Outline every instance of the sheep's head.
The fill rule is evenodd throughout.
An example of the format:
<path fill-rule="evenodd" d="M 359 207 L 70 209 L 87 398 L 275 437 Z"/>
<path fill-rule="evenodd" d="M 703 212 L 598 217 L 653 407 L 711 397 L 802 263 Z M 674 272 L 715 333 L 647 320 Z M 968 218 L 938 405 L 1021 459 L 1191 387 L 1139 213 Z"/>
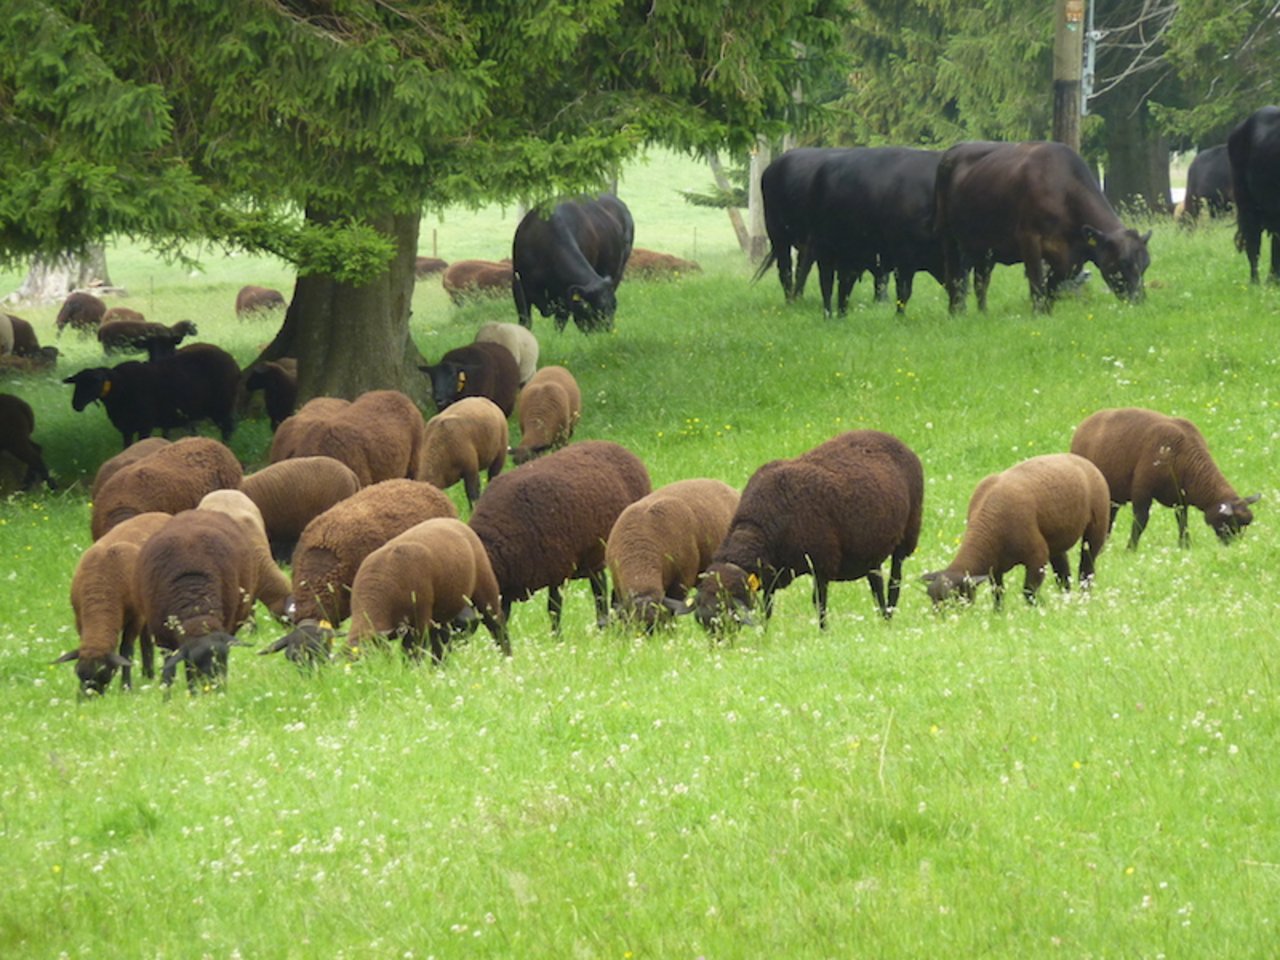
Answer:
<path fill-rule="evenodd" d="M 165 659 L 162 674 L 162 683 L 166 686 L 172 685 L 179 663 L 187 663 L 189 683 L 194 688 L 198 680 L 213 685 L 219 685 L 225 680 L 230 646 L 243 645 L 231 635 L 219 630 L 205 635 L 184 640 L 179 650 Z"/>
<path fill-rule="evenodd" d="M 305 619 L 298 623 L 295 629 L 260 652 L 261 656 L 283 651 L 287 659 L 302 668 L 311 668 L 330 659 L 333 640 L 337 635 L 329 621 Z"/>
<path fill-rule="evenodd" d="M 929 596 L 936 606 L 953 597 L 958 597 L 969 603 L 973 602 L 977 585 L 988 579 L 986 574 L 965 574 L 957 576 L 941 571 L 923 574 L 921 580 L 927 584 Z"/>
<path fill-rule="evenodd" d="M 111 389 L 111 369 L 104 367 L 86 368 L 64 379 L 63 383 L 75 385 L 71 404 L 76 412 L 83 411 L 90 404 L 106 397 Z"/>
<path fill-rule="evenodd" d="M 419 370 L 431 380 L 432 397 L 438 411 L 442 411 L 464 395 L 468 381 L 482 370 L 480 364 L 465 364 L 450 360 L 442 360 L 439 364 L 419 366 Z"/>
<path fill-rule="evenodd" d="M 1086 224 L 1083 229 L 1086 242 L 1090 249 L 1090 258 L 1098 267 L 1105 281 L 1114 294 L 1122 300 L 1138 303 L 1145 299 L 1143 276 L 1150 263 L 1150 258 L 1147 244 L 1151 234 L 1139 235 L 1135 230 L 1124 228 L 1106 233 Z"/>
<path fill-rule="evenodd" d="M 1223 543 L 1229 543 L 1251 523 L 1253 518 L 1250 506 L 1261 498 L 1261 493 L 1250 496 L 1222 502 L 1205 513 L 1205 519 Z"/>
<path fill-rule="evenodd" d="M 105 656 L 95 657 L 81 657 L 79 650 L 72 650 L 58 658 L 54 663 L 75 662 L 75 671 L 80 683 L 81 692 L 85 694 L 100 694 L 104 693 L 114 676 L 117 669 L 131 667 L 131 661 L 114 651 Z"/>
<path fill-rule="evenodd" d="M 700 624 L 710 632 L 723 632 L 732 627 L 754 625 L 752 612 L 761 584 L 759 576 L 731 563 L 714 563 L 700 577 L 694 603 L 694 611 Z"/>

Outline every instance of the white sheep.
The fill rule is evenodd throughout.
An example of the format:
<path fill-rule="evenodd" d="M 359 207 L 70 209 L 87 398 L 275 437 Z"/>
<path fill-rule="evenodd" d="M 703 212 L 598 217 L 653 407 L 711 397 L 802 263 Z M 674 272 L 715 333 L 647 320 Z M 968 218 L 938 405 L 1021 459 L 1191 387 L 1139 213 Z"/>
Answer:
<path fill-rule="evenodd" d="M 524 386 L 536 372 L 539 353 L 539 345 L 534 333 L 517 323 L 490 321 L 481 325 L 478 329 L 473 342 L 497 342 L 508 348 L 516 360 L 519 371 L 519 383 Z M 507 264 L 506 288 L 510 287 L 510 268 Z"/>
<path fill-rule="evenodd" d="M 964 536 L 958 552 L 948 567 L 922 576 L 935 604 L 957 593 L 972 601 L 975 586 L 991 578 L 996 608 L 1001 604 L 1004 573 L 1020 564 L 1025 568 L 1024 595 L 1032 603 L 1045 575 L 1045 567 L 1051 567 L 1062 589 L 1069 589 L 1070 567 L 1067 553 L 1075 543 L 1081 542 L 1078 578 L 1083 590 L 1093 581 L 1096 559 L 1106 543 L 1109 525 L 1107 484 L 1102 474 L 1089 460 L 1071 453 L 1037 456 L 981 480 L 970 499 Z"/>

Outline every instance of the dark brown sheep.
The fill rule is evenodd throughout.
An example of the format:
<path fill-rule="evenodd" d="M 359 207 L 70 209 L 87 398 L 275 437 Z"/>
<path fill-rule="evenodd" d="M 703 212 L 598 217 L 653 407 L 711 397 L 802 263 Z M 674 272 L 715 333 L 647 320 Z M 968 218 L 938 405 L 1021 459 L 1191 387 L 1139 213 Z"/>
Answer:
<path fill-rule="evenodd" d="M 634 247 L 627 261 L 627 270 L 630 277 L 645 279 L 676 279 L 683 275 L 701 271 L 700 265 L 693 261 L 680 258 L 670 254 Z"/>
<path fill-rule="evenodd" d="M 460 305 L 472 298 L 506 296 L 511 288 L 513 269 L 509 260 L 504 261 L 474 260 L 454 261 L 444 272 L 441 284 L 454 303 Z"/>
<path fill-rule="evenodd" d="M 56 485 L 52 479 L 42 457 L 42 447 L 32 439 L 35 423 L 34 413 L 28 402 L 12 394 L 0 394 L 0 453 L 8 453 L 27 467 L 22 483 L 29 490 L 43 480 L 50 490 L 56 489 Z"/>
<path fill-rule="evenodd" d="M 1191 421 L 1140 408 L 1103 409 L 1086 418 L 1075 430 L 1070 450 L 1092 461 L 1105 477 L 1110 492 L 1112 524 L 1121 504 L 1133 501 L 1133 520 L 1128 548 L 1135 549 L 1148 521 L 1152 501 L 1175 509 L 1181 546 L 1188 546 L 1190 541 L 1187 525 L 1188 504 L 1197 507 L 1223 543 L 1228 542 L 1253 521 L 1251 505 L 1260 499 L 1260 494 L 1241 498 L 1213 460 L 1202 434 Z"/>
<path fill-rule="evenodd" d="M 295 412 L 297 397 L 297 367 L 294 358 L 283 358 L 277 361 L 260 361 L 246 370 L 243 375 L 245 390 L 249 393 L 262 390 L 265 408 L 274 431 L 281 423 Z"/>
<path fill-rule="evenodd" d="M 650 479 L 644 464 L 626 448 L 612 442 L 593 440 L 574 444 L 494 479 L 478 502 L 470 522 L 488 552 L 501 591 L 504 619 L 508 618 L 512 601 L 529 599 L 537 590 L 548 588 L 548 610 L 553 631 L 559 631 L 562 607 L 561 586 L 571 578 L 589 578 L 595 600 L 597 623 L 606 621 L 608 613 L 605 568 L 605 545 L 615 521 L 626 507 L 650 492 Z"/>
<path fill-rule="evenodd" d="M 245 318 L 261 311 L 268 311 L 282 309 L 286 306 L 285 298 L 280 291 L 256 285 L 245 285 L 238 291 L 235 303 L 235 311 L 238 318 Z"/>
<path fill-rule="evenodd" d="M 96 500 L 103 484 L 118 471 L 129 465 L 150 455 L 163 447 L 169 446 L 171 441 L 161 437 L 149 437 L 135 442 L 122 451 L 101 464 L 96 473 L 90 491 L 90 500 Z"/>
<path fill-rule="evenodd" d="M 870 429 L 844 433 L 795 458 L 764 463 L 748 481 L 728 533 L 699 584 L 695 605 L 699 622 L 709 629 L 747 620 L 758 595 L 762 600 L 766 619 L 771 615 L 773 595 L 799 575 L 810 574 L 814 577 L 814 603 L 821 627 L 825 628 L 828 584 L 866 577 L 881 614 L 888 619 L 897 607 L 903 560 L 915 551 L 920 531 L 924 487 L 922 467 L 917 456 L 896 437 Z M 886 558 L 892 560 L 887 600 L 881 567 Z"/>
<path fill-rule="evenodd" d="M 59 337 L 67 326 L 82 332 L 95 331 L 107 309 L 104 302 L 99 298 L 90 294 L 77 291 L 68 295 L 61 307 L 55 321 L 56 332 Z"/>
<path fill-rule="evenodd" d="M 519 391 L 520 373 L 516 359 L 508 348 L 499 343 L 482 341 L 448 350 L 437 364 L 420 366 L 419 370 L 428 376 L 432 385 L 432 395 L 438 411 L 442 411 L 458 399 L 470 396 L 484 396 L 497 404 L 505 417 L 511 417 Z"/>
<path fill-rule="evenodd" d="M 126 307 L 111 307 L 104 312 L 99 322 L 99 329 L 103 325 L 116 322 L 125 322 L 141 324 L 147 322 L 145 316 L 142 312 Z"/>
<path fill-rule="evenodd" d="M 1093 579 L 1095 561 L 1105 545 L 1108 532 L 1108 487 L 1101 473 L 1089 460 L 1071 453 L 1037 456 L 981 480 L 970 499 L 963 541 L 952 563 L 944 569 L 923 575 L 935 604 L 958 592 L 971 601 L 976 584 L 992 579 L 995 606 L 1000 607 L 1005 572 L 1020 564 L 1025 567 L 1024 596 L 1032 603 L 1050 565 L 1063 589 L 1069 589 L 1069 549 L 1080 541 L 1079 582 L 1086 589 Z"/>
<path fill-rule="evenodd" d="M 113 312 L 109 310 L 96 334 L 106 353 L 146 352 L 150 361 L 173 355 L 181 341 L 189 336 L 195 336 L 198 332 L 196 324 L 189 320 L 182 320 L 172 325 L 127 319 L 110 319 Z"/>
<path fill-rule="evenodd" d="M 174 514 L 197 506 L 204 495 L 216 489 L 238 489 L 243 476 L 241 466 L 233 453 L 224 445 L 211 438 L 183 438 L 119 469 L 101 484 L 92 506 L 91 533 L 95 541 L 113 527 L 136 514 L 158 511 Z"/>
<path fill-rule="evenodd" d="M 71 582 L 70 597 L 80 641 L 78 647 L 59 657 L 56 663 L 73 662 L 82 692 L 100 694 L 107 688 L 117 669 L 121 671 L 122 687 L 131 688 L 131 669 L 135 641 L 141 641 L 144 672 L 148 678 L 154 676 L 152 642 L 145 629 L 145 616 L 136 577 L 137 559 L 144 543 L 171 519 L 168 513 L 152 512 L 137 515 L 119 524 L 86 550 L 78 562 Z"/>
<path fill-rule="evenodd" d="M 326 398 L 315 398 L 281 424 L 274 435 L 269 458 L 272 463 L 301 456 L 329 456 L 346 464 L 355 472 L 363 487 L 387 479 L 416 479 L 420 467 L 423 435 L 425 427 L 422 415 L 409 396 L 394 390 L 374 390 L 361 395 L 352 403 Z"/>
<path fill-rule="evenodd" d="M 415 279 L 421 279 L 425 277 L 444 272 L 450 264 L 438 257 L 416 256 L 415 261 Z"/>

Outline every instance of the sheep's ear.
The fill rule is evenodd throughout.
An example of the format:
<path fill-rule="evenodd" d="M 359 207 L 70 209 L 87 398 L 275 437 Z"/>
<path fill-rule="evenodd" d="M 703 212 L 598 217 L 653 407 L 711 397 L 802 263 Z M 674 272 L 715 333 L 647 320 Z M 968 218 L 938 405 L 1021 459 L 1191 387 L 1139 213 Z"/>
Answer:
<path fill-rule="evenodd" d="M 434 376 L 435 370 L 439 367 L 432 365 L 419 365 L 418 370 L 429 376 Z"/>
<path fill-rule="evenodd" d="M 290 634 L 276 640 L 276 641 L 264 649 L 258 651 L 258 655 L 268 655 L 280 652 L 289 647 L 291 634 Z"/>
<path fill-rule="evenodd" d="M 178 664 L 189 659 L 188 654 L 188 649 L 185 647 L 165 658 L 163 665 L 162 672 L 162 684 L 169 687 L 173 682 Z"/>
<path fill-rule="evenodd" d="M 694 612 L 695 608 L 690 599 L 679 600 L 669 597 L 664 597 L 661 604 L 674 616 L 678 617 L 688 615 Z"/>
<path fill-rule="evenodd" d="M 935 571 L 933 572 L 929 572 L 921 575 L 920 580 L 924 583 L 929 584 L 934 582 L 940 575 L 940 571 Z"/>
<path fill-rule="evenodd" d="M 51 662 L 54 664 L 64 663 L 67 662 L 79 660 L 79 650 L 75 649 L 65 653 L 54 661 Z"/>
<path fill-rule="evenodd" d="M 965 577 L 965 581 L 970 584 L 975 586 L 986 582 L 989 578 L 989 574 L 967 574 Z"/>
<path fill-rule="evenodd" d="M 1262 493 L 1258 493 L 1247 497 L 1242 500 L 1245 505 L 1250 505 L 1257 502 L 1261 499 Z"/>
<path fill-rule="evenodd" d="M 133 662 L 114 651 L 107 656 L 107 662 L 114 667 L 119 668 L 130 668 Z"/>

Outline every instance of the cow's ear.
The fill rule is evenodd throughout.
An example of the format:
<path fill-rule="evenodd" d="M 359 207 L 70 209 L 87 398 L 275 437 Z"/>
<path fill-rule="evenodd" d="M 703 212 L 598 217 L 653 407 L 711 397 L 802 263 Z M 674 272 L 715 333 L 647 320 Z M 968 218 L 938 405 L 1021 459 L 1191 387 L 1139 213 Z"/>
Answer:
<path fill-rule="evenodd" d="M 583 301 L 583 287 L 579 285 L 574 285 L 567 288 L 567 292 L 570 303 L 577 303 Z"/>

